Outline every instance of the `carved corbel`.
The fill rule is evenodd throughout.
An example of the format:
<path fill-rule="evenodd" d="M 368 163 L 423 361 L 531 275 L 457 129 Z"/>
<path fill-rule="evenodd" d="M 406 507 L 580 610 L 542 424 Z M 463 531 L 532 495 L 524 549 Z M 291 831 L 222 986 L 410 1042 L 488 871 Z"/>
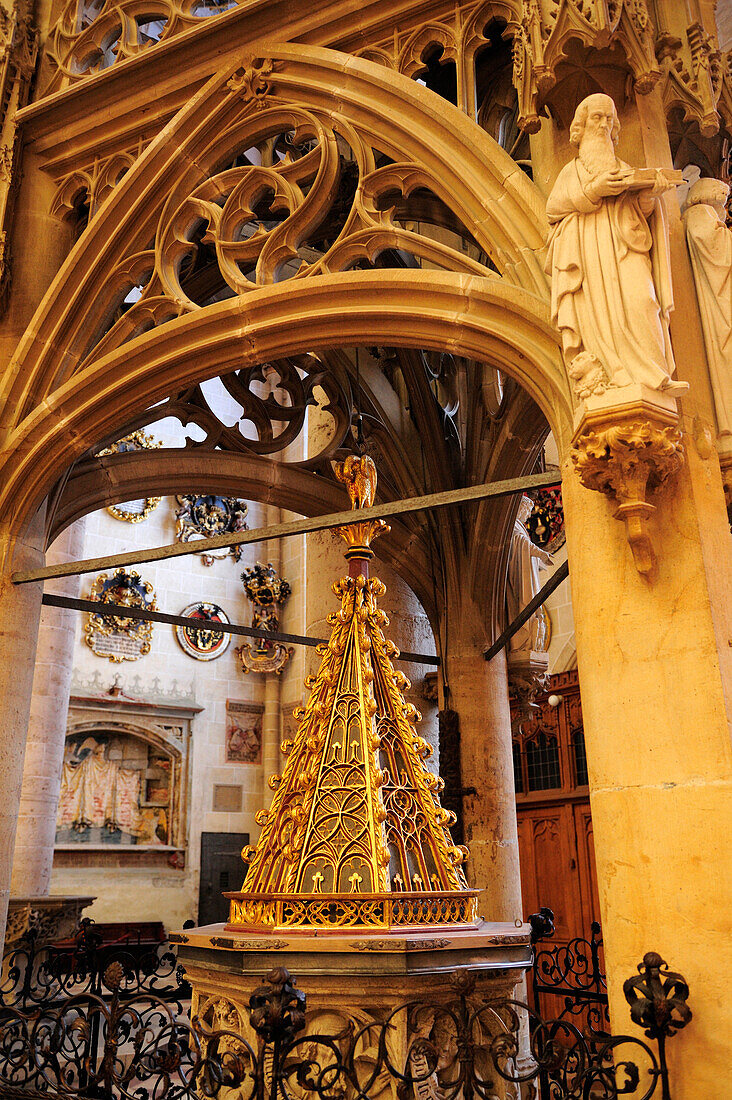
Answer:
<path fill-rule="evenodd" d="M 683 463 L 682 436 L 674 423 L 640 415 L 614 423 L 585 421 L 575 436 L 571 451 L 572 461 L 584 486 L 602 493 L 616 502 L 615 518 L 623 520 L 636 568 L 647 579 L 652 579 L 656 568 L 656 558 L 648 522 L 657 507 L 649 501 L 671 482 Z"/>

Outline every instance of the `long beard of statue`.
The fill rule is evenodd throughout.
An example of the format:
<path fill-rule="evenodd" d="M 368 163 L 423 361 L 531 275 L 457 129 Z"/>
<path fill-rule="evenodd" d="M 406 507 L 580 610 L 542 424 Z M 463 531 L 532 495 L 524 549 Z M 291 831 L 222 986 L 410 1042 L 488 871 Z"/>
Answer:
<path fill-rule="evenodd" d="M 594 177 L 602 172 L 615 169 L 617 165 L 617 160 L 614 145 L 610 136 L 601 134 L 595 135 L 586 134 L 581 140 L 579 148 L 579 159 L 584 168 Z"/>

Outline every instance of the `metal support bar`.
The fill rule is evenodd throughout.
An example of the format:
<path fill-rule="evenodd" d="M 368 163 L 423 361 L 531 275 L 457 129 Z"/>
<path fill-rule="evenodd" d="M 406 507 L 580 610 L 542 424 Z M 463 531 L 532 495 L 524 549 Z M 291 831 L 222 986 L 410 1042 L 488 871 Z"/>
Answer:
<path fill-rule="evenodd" d="M 112 618 L 128 618 L 162 623 L 215 633 L 226 633 L 259 639 L 303 645 L 312 647 L 322 644 L 328 644 L 326 639 L 258 629 L 236 624 L 212 623 L 208 626 L 205 620 L 169 614 L 140 608 L 75 598 L 46 594 L 42 598 L 43 605 L 69 609 L 101 615 Z M 440 665 L 440 658 L 436 656 L 405 651 L 400 651 L 399 660 L 436 666 Z"/>
<path fill-rule="evenodd" d="M 256 529 L 217 536 L 192 542 L 169 544 L 144 550 L 88 559 L 26 571 L 16 571 L 11 575 L 12 584 L 22 584 L 40 580 L 85 574 L 118 567 L 162 560 L 234 546 L 250 544 L 306 533 L 346 526 L 353 523 L 393 517 L 408 513 L 445 506 L 463 504 L 494 497 L 557 485 L 560 481 L 555 471 L 401 500 L 358 510 L 357 515 L 351 510 Z"/>
<path fill-rule="evenodd" d="M 554 574 L 492 645 L 485 651 L 484 656 L 487 661 L 491 660 L 508 642 L 546 600 L 551 594 L 569 575 L 569 564 L 567 560 L 558 567 Z"/>

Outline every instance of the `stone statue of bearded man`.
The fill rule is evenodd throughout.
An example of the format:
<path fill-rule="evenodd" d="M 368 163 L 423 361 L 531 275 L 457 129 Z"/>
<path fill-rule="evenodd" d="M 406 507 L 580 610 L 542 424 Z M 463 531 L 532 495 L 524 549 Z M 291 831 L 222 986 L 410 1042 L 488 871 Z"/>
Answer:
<path fill-rule="evenodd" d="M 667 236 L 659 195 L 674 185 L 660 170 L 637 170 L 617 159 L 615 148 L 620 129 L 614 103 L 609 96 L 594 93 L 579 104 L 570 129 L 570 141 L 579 147 L 578 156 L 561 170 L 546 205 L 550 227 L 546 270 L 552 277 L 552 316 L 561 333 L 565 362 L 580 400 L 614 387 L 636 384 L 673 394 L 685 391 L 689 385 L 671 380 L 675 367 L 667 322 L 673 303 Z"/>

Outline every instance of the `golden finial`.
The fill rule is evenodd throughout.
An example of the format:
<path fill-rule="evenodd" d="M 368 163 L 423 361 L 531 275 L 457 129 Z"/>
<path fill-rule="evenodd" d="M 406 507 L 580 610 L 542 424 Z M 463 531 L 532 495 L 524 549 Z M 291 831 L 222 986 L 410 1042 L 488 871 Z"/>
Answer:
<path fill-rule="evenodd" d="M 365 455 L 358 456 L 351 454 L 343 461 L 335 464 L 334 471 L 337 479 L 346 486 L 353 510 L 370 507 L 374 503 L 377 481 L 377 472 L 373 460 Z M 369 558 L 373 557 L 373 552 L 370 548 L 371 541 L 379 535 L 391 531 L 390 527 L 384 520 L 372 520 L 339 528 L 339 532 L 349 546 L 346 552 L 347 560 L 354 557 Z"/>

